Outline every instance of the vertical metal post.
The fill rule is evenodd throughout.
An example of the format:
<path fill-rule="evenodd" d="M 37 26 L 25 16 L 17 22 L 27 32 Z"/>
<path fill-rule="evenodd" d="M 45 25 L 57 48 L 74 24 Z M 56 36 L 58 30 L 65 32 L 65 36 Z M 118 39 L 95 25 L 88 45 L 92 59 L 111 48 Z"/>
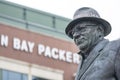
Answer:
<path fill-rule="evenodd" d="M 28 24 L 27 19 L 27 15 L 26 10 L 27 12 L 26 8 L 23 8 L 23 20 L 25 21 L 26 29 L 28 29 Z"/>
<path fill-rule="evenodd" d="M 52 19 L 53 17 L 52 24 L 53 24 L 53 28 L 56 28 L 56 19 L 53 15 Z"/>

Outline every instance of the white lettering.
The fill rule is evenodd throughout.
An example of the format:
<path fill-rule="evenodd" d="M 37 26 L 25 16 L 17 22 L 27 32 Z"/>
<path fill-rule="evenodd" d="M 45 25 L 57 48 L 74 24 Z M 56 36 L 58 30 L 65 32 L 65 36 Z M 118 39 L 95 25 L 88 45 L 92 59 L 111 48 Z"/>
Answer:
<path fill-rule="evenodd" d="M 55 48 L 52 48 L 48 46 L 44 46 L 43 44 L 39 44 L 38 47 L 38 54 L 41 55 L 45 55 L 43 56 L 47 57 L 60 60 L 63 61 L 65 61 L 70 63 L 74 62 L 73 63 L 79 64 L 81 60 L 80 61 L 81 57 L 77 54 L 75 53 L 73 54 L 72 52 L 68 51 L 67 52 L 64 50 L 59 49 L 54 47 Z M 34 48 L 35 44 L 36 43 L 24 40 L 20 40 L 19 38 L 14 37 L 13 40 L 13 49 L 20 50 L 21 51 L 28 52 L 32 53 Z M 6 47 L 8 46 L 8 39 L 9 39 L 7 35 L 2 35 L 0 36 L 1 40 L 0 38 L 1 42 L 0 40 L 0 45 Z"/>
<path fill-rule="evenodd" d="M 45 50 L 45 49 L 44 45 L 40 44 L 38 46 L 38 54 L 41 55 Z"/>
<path fill-rule="evenodd" d="M 40 55 L 44 54 L 43 55 L 50 58 L 57 59 L 63 61 L 67 61 L 65 62 L 73 63 L 71 62 L 79 64 L 80 60 L 80 56 L 79 55 L 75 53 L 73 54 L 72 52 L 68 51 L 67 52 L 64 50 L 59 49 L 55 48 L 50 48 L 49 46 L 45 46 L 41 44 L 39 44 L 38 47 L 38 54 Z"/>
<path fill-rule="evenodd" d="M 51 53 L 50 48 L 51 47 L 47 46 L 45 52 L 45 56 L 47 56 L 51 58 Z"/>
<path fill-rule="evenodd" d="M 74 53 L 73 56 L 73 62 L 79 64 L 80 62 L 80 56 L 76 53 Z"/>
<path fill-rule="evenodd" d="M 23 51 L 28 52 L 28 50 L 27 43 L 24 39 L 21 44 L 21 51 Z"/>
<path fill-rule="evenodd" d="M 21 49 L 20 48 L 20 39 L 16 38 L 14 38 L 13 41 L 13 48 L 17 50 Z"/>
<path fill-rule="evenodd" d="M 59 60 L 61 60 L 65 61 L 65 51 L 63 50 L 59 50 Z"/>
<path fill-rule="evenodd" d="M 72 61 L 72 52 L 66 52 L 66 61 L 71 63 Z"/>
<path fill-rule="evenodd" d="M 35 43 L 28 41 L 28 46 L 30 54 L 31 52 L 32 54 L 33 50 Z"/>
<path fill-rule="evenodd" d="M 32 42 L 24 40 L 20 40 L 19 38 L 14 38 L 13 41 L 13 47 L 14 49 L 23 51 L 32 53 L 33 51 L 34 45 L 36 45 Z"/>
<path fill-rule="evenodd" d="M 9 46 L 8 45 L 8 36 L 4 35 L 1 35 L 1 45 L 5 47 Z"/>
<path fill-rule="evenodd" d="M 52 53 L 52 57 L 55 59 L 58 59 L 58 49 L 57 48 L 53 48 L 51 52 Z"/>

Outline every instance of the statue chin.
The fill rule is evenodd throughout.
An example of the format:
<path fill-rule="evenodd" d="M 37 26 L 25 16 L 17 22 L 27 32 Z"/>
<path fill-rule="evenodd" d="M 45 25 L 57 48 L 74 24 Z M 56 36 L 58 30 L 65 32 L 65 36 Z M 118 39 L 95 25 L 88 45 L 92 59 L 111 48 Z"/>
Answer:
<path fill-rule="evenodd" d="M 83 51 L 87 49 L 88 45 L 87 41 L 86 41 L 82 43 L 78 45 L 77 45 L 79 49 Z"/>

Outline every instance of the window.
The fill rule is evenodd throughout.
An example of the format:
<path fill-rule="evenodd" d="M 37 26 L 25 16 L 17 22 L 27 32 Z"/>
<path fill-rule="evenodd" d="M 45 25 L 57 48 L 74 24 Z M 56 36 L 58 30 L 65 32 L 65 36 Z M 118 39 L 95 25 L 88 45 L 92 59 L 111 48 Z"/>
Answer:
<path fill-rule="evenodd" d="M 16 72 L 6 70 L 2 70 L 2 80 L 28 80 L 28 78 L 26 74 L 24 74 Z"/>

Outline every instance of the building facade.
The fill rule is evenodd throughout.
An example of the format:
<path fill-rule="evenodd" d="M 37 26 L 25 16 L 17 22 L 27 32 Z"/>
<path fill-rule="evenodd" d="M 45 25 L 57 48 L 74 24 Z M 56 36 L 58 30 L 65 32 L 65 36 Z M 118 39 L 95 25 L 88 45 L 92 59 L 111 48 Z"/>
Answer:
<path fill-rule="evenodd" d="M 79 55 L 77 54 L 76 54 L 78 50 L 77 49 L 73 42 L 68 40 L 67 36 L 64 33 L 64 29 L 66 25 L 70 20 L 62 17 L 43 12 L 28 8 L 24 6 L 19 5 L 5 1 L 0 1 L 0 80 L 74 80 L 74 79 L 78 64 L 79 64 L 81 59 Z"/>

